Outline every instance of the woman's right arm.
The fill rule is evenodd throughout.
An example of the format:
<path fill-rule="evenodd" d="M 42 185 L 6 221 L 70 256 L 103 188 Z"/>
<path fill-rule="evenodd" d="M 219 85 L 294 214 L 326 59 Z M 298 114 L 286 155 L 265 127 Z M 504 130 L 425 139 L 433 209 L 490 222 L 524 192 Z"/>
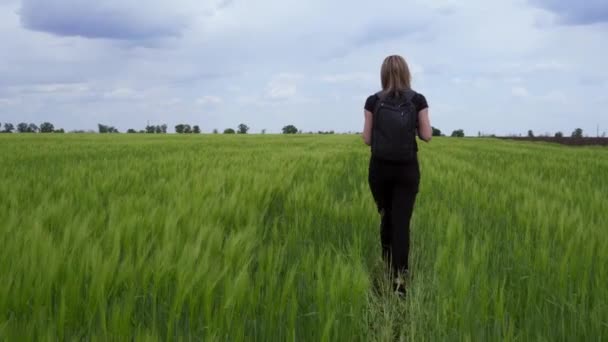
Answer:
<path fill-rule="evenodd" d="M 373 116 L 371 112 L 365 109 L 364 114 L 365 120 L 364 127 L 362 135 L 364 141 L 367 146 L 371 145 L 372 135 L 372 124 Z"/>
<path fill-rule="evenodd" d="M 430 123 L 429 114 L 428 108 L 427 108 L 420 111 L 418 115 L 418 134 L 421 139 L 426 142 L 430 142 L 432 138 L 432 128 Z"/>

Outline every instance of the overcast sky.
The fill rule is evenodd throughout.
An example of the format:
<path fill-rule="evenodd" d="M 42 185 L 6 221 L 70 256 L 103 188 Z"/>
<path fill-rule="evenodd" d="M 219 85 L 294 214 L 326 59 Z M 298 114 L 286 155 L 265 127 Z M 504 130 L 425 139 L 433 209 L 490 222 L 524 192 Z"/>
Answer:
<path fill-rule="evenodd" d="M 361 131 L 365 98 L 380 89 L 379 71 L 383 58 L 390 54 L 403 54 L 413 71 L 413 87 L 428 98 L 432 124 L 448 133 L 462 127 L 469 136 L 479 131 L 498 134 L 565 131 L 568 135 L 577 126 L 594 135 L 598 123 L 602 132 L 608 129 L 608 0 L 532 0 L 496 1 L 474 0 L 367 1 L 285 0 L 144 0 L 0 0 L 0 122 L 51 122 L 66 129 L 95 129 L 98 122 L 115 126 L 123 131 L 129 128 L 143 129 L 147 123 L 174 126 L 180 122 L 200 125 L 204 132 L 247 123 L 254 133 L 264 129 L 275 133 L 288 123 L 304 130 Z"/>

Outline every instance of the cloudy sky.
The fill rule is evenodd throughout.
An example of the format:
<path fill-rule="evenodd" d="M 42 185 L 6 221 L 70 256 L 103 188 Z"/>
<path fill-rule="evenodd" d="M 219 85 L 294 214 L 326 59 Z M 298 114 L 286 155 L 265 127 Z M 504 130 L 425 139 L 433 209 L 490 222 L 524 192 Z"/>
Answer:
<path fill-rule="evenodd" d="M 365 98 L 379 89 L 379 69 L 384 56 L 401 53 L 408 60 L 414 75 L 414 88 L 426 96 L 431 109 L 432 124 L 448 132 L 461 127 L 471 136 L 479 131 L 498 134 L 523 133 L 532 128 L 536 133 L 563 131 L 569 133 L 577 126 L 594 135 L 598 124 L 602 132 L 608 129 L 608 1 L 531 0 L 465 1 L 437 0 L 403 1 L 245 0 L 0 0 L 0 122 L 51 122 L 66 129 L 94 129 L 98 123 L 114 125 L 121 130 L 165 123 L 172 127 L 181 122 L 200 125 L 205 132 L 247 123 L 254 133 L 264 129 L 275 133 L 288 123 L 303 130 L 361 131 Z"/>

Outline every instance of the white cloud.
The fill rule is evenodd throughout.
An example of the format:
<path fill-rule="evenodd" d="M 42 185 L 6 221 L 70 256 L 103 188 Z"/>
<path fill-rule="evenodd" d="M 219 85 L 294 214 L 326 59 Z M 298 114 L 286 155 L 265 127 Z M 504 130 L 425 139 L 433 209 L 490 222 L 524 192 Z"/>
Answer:
<path fill-rule="evenodd" d="M 527 97 L 530 95 L 528 91 L 525 87 L 517 86 L 519 87 L 514 87 L 511 89 L 511 93 L 514 97 L 518 97 L 523 98 Z"/>
<path fill-rule="evenodd" d="M 466 81 L 460 77 L 453 77 L 451 80 L 451 82 L 457 85 L 463 84 L 467 82 Z"/>
<path fill-rule="evenodd" d="M 561 105 L 571 104 L 574 99 L 568 97 L 563 91 L 559 90 L 551 90 L 542 95 L 540 97 L 539 95 L 539 100 L 554 104 L 563 104 Z"/>
<path fill-rule="evenodd" d="M 419 64 L 415 63 L 409 63 L 410 71 L 414 76 L 419 75 L 421 75 L 425 73 L 425 70 L 423 66 Z"/>
<path fill-rule="evenodd" d="M 111 90 L 103 94 L 103 98 L 110 100 L 136 100 L 144 98 L 144 95 L 140 92 L 128 87 L 120 87 Z"/>
<path fill-rule="evenodd" d="M 512 84 L 519 84 L 523 82 L 525 80 L 521 77 L 517 76 L 510 76 L 505 78 L 505 82 Z"/>
<path fill-rule="evenodd" d="M 19 102 L 18 99 L 12 98 L 0 98 L 0 105 L 3 105 L 8 106 L 17 104 Z"/>
<path fill-rule="evenodd" d="M 531 67 L 527 68 L 527 71 L 531 72 L 538 71 L 563 71 L 569 68 L 567 64 L 552 60 L 554 61 L 545 61 L 539 62 L 535 64 Z"/>
<path fill-rule="evenodd" d="M 330 74 L 322 76 L 321 79 L 324 82 L 331 83 L 354 82 L 367 82 L 375 80 L 375 78 L 378 76 L 370 73 L 360 72 L 349 72 L 351 73 Z"/>
<path fill-rule="evenodd" d="M 196 100 L 196 103 L 200 105 L 206 106 L 207 105 L 211 106 L 220 104 L 223 102 L 222 98 L 217 96 L 208 95 L 200 98 Z"/>
<path fill-rule="evenodd" d="M 90 90 L 88 84 L 84 83 L 51 83 L 47 84 L 35 84 L 24 86 L 12 86 L 8 88 L 10 90 L 16 93 L 26 94 L 37 93 L 58 94 L 56 93 L 81 93 L 86 92 Z"/>
<path fill-rule="evenodd" d="M 275 83 L 270 85 L 267 92 L 267 97 L 271 99 L 286 99 L 295 96 L 298 87 L 294 84 L 289 84 L 283 83 L 279 84 Z"/>
<path fill-rule="evenodd" d="M 456 85 L 463 86 L 480 89 L 487 88 L 492 84 L 492 80 L 491 80 L 486 77 L 477 76 L 470 78 L 454 77 L 450 79 L 450 82 Z"/>
<path fill-rule="evenodd" d="M 297 92 L 297 82 L 304 77 L 300 74 L 288 73 L 282 73 L 277 75 L 271 80 L 269 82 L 266 88 L 265 98 L 272 100 L 284 100 L 289 99 L 295 96 Z"/>

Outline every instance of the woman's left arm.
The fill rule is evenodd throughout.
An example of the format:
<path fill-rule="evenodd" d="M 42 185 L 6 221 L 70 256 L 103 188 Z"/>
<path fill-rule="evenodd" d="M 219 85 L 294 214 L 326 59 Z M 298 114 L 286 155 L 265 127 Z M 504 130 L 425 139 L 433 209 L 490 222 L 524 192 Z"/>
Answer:
<path fill-rule="evenodd" d="M 427 108 L 420 111 L 418 115 L 418 134 L 421 139 L 426 142 L 430 142 L 432 137 L 432 129 L 429 117 L 429 112 L 428 108 Z"/>

